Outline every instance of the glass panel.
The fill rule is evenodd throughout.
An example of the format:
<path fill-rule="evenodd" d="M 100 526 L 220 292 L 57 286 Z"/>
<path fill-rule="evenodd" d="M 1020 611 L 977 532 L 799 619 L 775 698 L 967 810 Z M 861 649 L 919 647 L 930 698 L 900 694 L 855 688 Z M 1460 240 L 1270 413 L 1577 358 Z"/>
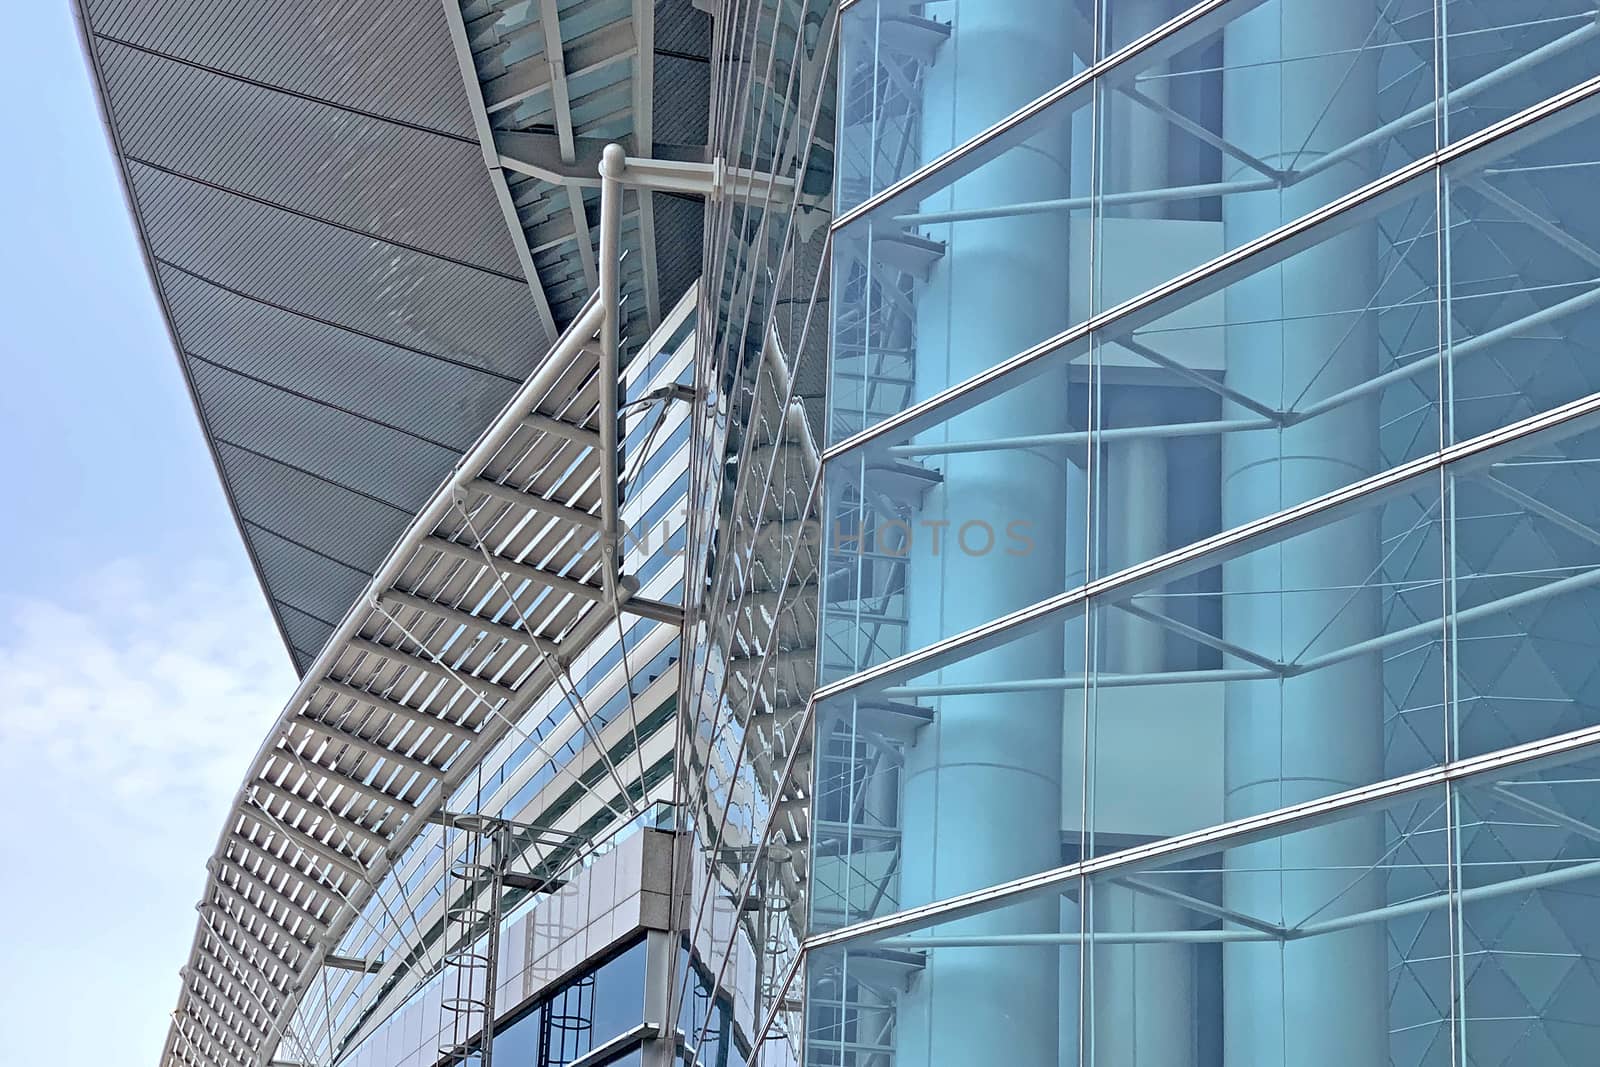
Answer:
<path fill-rule="evenodd" d="M 1450 472 L 1450 556 L 1452 575 L 1453 725 L 1457 755 L 1470 756 L 1600 723 L 1600 676 L 1596 675 L 1596 648 L 1600 648 L 1600 431 L 1593 416 L 1505 447 L 1487 461 Z"/>
<path fill-rule="evenodd" d="M 1063 815 L 1080 795 L 1084 636 L 1081 611 L 1057 614 L 991 648 L 973 648 L 939 665 L 820 703 L 817 708 L 813 807 L 812 916 L 815 929 L 828 929 L 1055 867 L 1062 862 Z"/>
<path fill-rule="evenodd" d="M 1593 185 L 1600 161 L 1600 118 L 1577 119 L 1596 110 L 1593 104 L 1548 119 L 1508 142 L 1514 151 L 1501 150 L 1492 167 L 1447 169 L 1450 361 L 1448 365 L 1451 439 L 1463 440 L 1600 389 L 1600 361 L 1593 350 L 1600 341 L 1600 218 L 1593 209 Z"/>
<path fill-rule="evenodd" d="M 839 210 L 850 209 L 1067 80 L 1086 65 L 1093 42 L 1093 0 L 1014 0 L 1002 4 L 955 0 L 911 5 L 865 0 L 846 11 L 841 23 Z"/>
<path fill-rule="evenodd" d="M 1214 13 L 1109 72 L 1098 82 L 1100 208 L 1096 249 L 1096 310 L 1110 307 L 1309 212 L 1435 149 L 1432 0 L 1279 0 L 1271 3 L 1243 0 Z M 1190 5 L 1169 0 L 1120 0 L 1108 6 L 1114 48 Z M 1352 284 L 1360 285 L 1373 257 L 1364 255 Z"/>
<path fill-rule="evenodd" d="M 727 999 L 713 996 L 714 976 L 706 972 L 685 949 L 679 948 L 679 966 L 684 969 L 685 979 L 681 997 L 677 1029 L 687 1049 L 694 1049 L 694 1055 L 684 1059 L 698 1067 L 728 1067 L 731 1042 L 731 1008 Z"/>
<path fill-rule="evenodd" d="M 1447 96 L 1445 119 L 1450 140 L 1457 140 L 1593 76 L 1600 67 L 1600 24 L 1596 23 L 1594 6 L 1586 0 L 1522 0 L 1511 4 L 1471 0 L 1443 0 L 1442 11 Z"/>
<path fill-rule="evenodd" d="M 1445 757 L 1441 477 L 1432 472 L 1339 509 L 1303 518 L 1287 535 L 1224 549 L 1097 597 L 1092 607 L 1093 674 L 1090 687 L 1088 852 L 1100 854 L 1328 795 L 1439 764 Z"/>
<path fill-rule="evenodd" d="M 1281 510 L 1438 449 L 1438 236 L 1435 182 L 1425 179 L 1408 183 L 1385 210 L 1333 219 L 1317 229 L 1317 241 L 1278 262 L 1247 262 L 1247 272 L 1198 292 L 1183 291 L 1106 329 L 1096 340 L 1096 575 L 1111 573 L 1218 532 Z"/>
<path fill-rule="evenodd" d="M 1406 185 L 1378 204 L 1326 220 L 1295 246 L 1271 249 L 1122 318 L 1097 337 L 1098 389 L 1094 569 L 1101 576 L 1292 506 L 1438 448 L 1436 306 L 1431 294 L 1436 183 L 1425 178 Z M 1080 339 L 1010 375 L 970 384 L 961 396 L 829 464 L 824 678 L 836 677 L 979 625 L 1082 583 L 1086 561 L 1084 505 L 1089 469 L 1086 399 L 1092 394 L 1087 341 Z M 1336 284 L 1323 281 L 1332 257 L 1366 263 Z"/>
<path fill-rule="evenodd" d="M 1600 761 L 1592 747 L 1579 756 L 1518 767 L 1463 784 L 1456 792 L 1460 962 L 1463 997 L 1461 1034 L 1463 1064 L 1568 1065 L 1593 1061 L 1596 1019 L 1600 1013 Z"/>
<path fill-rule="evenodd" d="M 498 1025 L 493 1041 L 493 1061 L 505 1067 L 541 1067 L 540 1056 L 540 1042 L 543 1025 L 543 1006 L 541 1005 L 508 1025 L 502 1024 Z"/>
<path fill-rule="evenodd" d="M 810 950 L 807 957 L 807 1018 L 805 1063 L 810 1067 L 867 1067 L 887 1063 L 958 1067 L 987 1063 L 1042 1065 L 1079 1063 L 1078 1012 L 1080 965 L 1080 884 L 1075 880 L 1038 897 L 961 920 L 900 930 L 884 940 Z"/>
<path fill-rule="evenodd" d="M 1349 1065 L 1407 1064 L 1448 1067 L 1450 983 L 1449 867 L 1445 791 L 1437 786 L 1379 806 L 1366 806 L 1310 829 L 1291 828 L 1225 849 L 1209 849 L 1157 865 L 1116 869 L 1089 880 L 1084 1018 L 1089 1032 L 1089 1062 L 1110 1067 L 1246 1064 Z"/>
<path fill-rule="evenodd" d="M 1109 55 L 1182 13 L 1194 5 L 1195 0 L 1102 0 L 1100 16 L 1103 40 L 1102 55 Z"/>
<path fill-rule="evenodd" d="M 565 1064 L 639 1024 L 643 1014 L 647 944 L 641 941 L 593 971 L 573 979 L 550 997 L 544 1008 L 544 1053 L 548 1063 Z"/>
<path fill-rule="evenodd" d="M 840 677 L 984 623 L 1083 582 L 1085 573 L 1086 425 L 1088 391 L 1068 384 L 1071 356 L 1086 347 L 1081 345 L 1048 359 L 1026 388 L 1014 388 L 917 436 L 918 445 L 877 448 L 841 457 L 828 465 L 826 483 L 828 562 L 824 577 L 823 680 Z M 969 441 L 984 442 L 979 449 L 966 449 Z"/>
<path fill-rule="evenodd" d="M 981 1050 L 1004 1047 L 1004 1062 L 1215 1067 L 1227 1064 L 1363 1065 L 1404 1063 L 1432 1067 L 1450 1065 L 1451 942 L 1449 834 L 1445 788 L 1437 785 L 1313 820 L 1272 827 L 1061 883 L 809 954 L 808 1064 L 867 1064 L 887 1053 L 930 1067 L 984 1062 Z"/>
<path fill-rule="evenodd" d="M 921 182 L 915 189 L 837 233 L 834 242 L 834 309 L 829 440 L 834 442 L 978 373 L 1086 318 L 1089 312 L 1089 138 L 1092 122 L 1091 93 L 1085 88 L 986 150 Z"/>

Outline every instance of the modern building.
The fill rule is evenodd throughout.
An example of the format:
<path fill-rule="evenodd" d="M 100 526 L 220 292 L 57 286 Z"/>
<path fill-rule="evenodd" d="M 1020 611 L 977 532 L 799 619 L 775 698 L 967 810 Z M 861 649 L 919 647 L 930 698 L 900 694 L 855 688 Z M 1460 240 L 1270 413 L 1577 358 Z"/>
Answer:
<path fill-rule="evenodd" d="M 937 1067 L 983 1063 L 1168 1067 L 1588 1064 L 1600 1042 L 1600 287 L 1600 11 L 1588 0 L 517 0 L 283 0 L 221 8 L 191 0 L 79 0 L 84 37 L 156 287 L 233 509 L 302 679 L 244 777 L 209 866 L 162 1067 L 694 1064 Z"/>

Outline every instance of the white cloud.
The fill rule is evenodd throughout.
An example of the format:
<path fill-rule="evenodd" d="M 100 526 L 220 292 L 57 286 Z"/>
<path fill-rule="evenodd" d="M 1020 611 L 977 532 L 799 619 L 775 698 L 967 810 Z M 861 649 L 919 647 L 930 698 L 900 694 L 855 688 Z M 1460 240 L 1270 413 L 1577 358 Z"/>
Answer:
<path fill-rule="evenodd" d="M 0 945 L 0 1023 L 9 1032 L 44 1029 L 53 1034 L 50 1060 L 68 1067 L 124 1062 L 156 1063 L 195 926 L 194 905 L 230 799 L 292 689 L 295 680 L 250 572 L 203 563 L 127 559 L 97 567 L 46 596 L 0 595 L 0 810 L 10 813 L 0 821 L 0 911 L 26 920 L 12 923 Z"/>
<path fill-rule="evenodd" d="M 79 783 L 130 814 L 177 805 L 220 814 L 292 689 L 293 677 L 258 590 L 246 575 L 229 575 L 219 566 L 193 562 L 176 574 L 133 559 L 103 565 L 51 599 L 0 597 L 0 747 L 9 762 L 27 760 L 31 773 Z"/>

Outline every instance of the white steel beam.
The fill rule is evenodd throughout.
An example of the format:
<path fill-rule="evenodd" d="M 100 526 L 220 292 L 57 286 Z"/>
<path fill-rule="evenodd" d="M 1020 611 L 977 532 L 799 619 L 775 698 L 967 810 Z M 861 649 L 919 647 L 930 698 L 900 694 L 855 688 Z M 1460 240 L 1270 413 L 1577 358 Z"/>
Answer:
<path fill-rule="evenodd" d="M 207 885 L 217 893 L 220 906 L 231 914 L 230 906 L 239 907 L 242 921 L 255 921 L 280 932 L 303 953 L 308 953 L 314 949 L 314 934 L 307 932 L 298 933 L 291 930 L 285 922 L 274 917 L 231 886 L 214 880 Z"/>
<path fill-rule="evenodd" d="M 472 481 L 467 488 L 528 511 L 558 519 L 584 529 L 599 531 L 603 525 L 601 517 L 561 503 L 481 477 Z"/>
<path fill-rule="evenodd" d="M 419 730 L 430 728 L 443 731 L 463 732 L 464 728 L 433 714 L 334 679 L 325 677 L 315 681 L 316 687 L 336 696 L 352 700 L 392 716 Z M 312 720 L 300 715 L 288 724 L 296 724 Z"/>
<path fill-rule="evenodd" d="M 343 903 L 342 899 L 317 876 L 300 868 L 287 856 L 281 857 L 246 836 L 241 832 L 235 831 L 228 836 L 227 844 L 245 854 L 253 856 L 282 870 L 300 882 L 302 886 L 335 903 Z"/>
<path fill-rule="evenodd" d="M 478 79 L 475 59 L 458 0 L 441 0 L 447 28 L 468 98 L 470 110 L 490 182 L 535 305 L 536 312 L 547 337 L 559 338 L 561 332 L 554 319 L 547 292 L 538 274 L 505 176 L 496 153 L 482 86 Z"/>
<path fill-rule="evenodd" d="M 644 158 L 654 158 L 653 115 L 655 8 L 654 0 L 632 0 L 632 22 L 636 45 L 636 56 L 633 77 L 633 146 L 635 155 Z M 636 192 L 637 199 L 648 327 L 653 329 L 660 324 L 662 312 L 658 271 L 653 195 L 650 190 L 641 189 Z"/>
<path fill-rule="evenodd" d="M 274 836 L 281 838 L 316 860 L 336 869 L 359 882 L 366 881 L 367 871 L 363 865 L 307 833 L 284 823 L 269 813 L 247 804 L 240 804 L 239 811 L 254 821 L 260 828 L 264 836 L 263 845 Z"/>
<path fill-rule="evenodd" d="M 556 0 L 538 0 L 539 20 L 543 35 L 545 58 L 549 75 L 549 85 L 552 97 L 552 106 L 563 160 L 568 163 L 575 161 L 575 150 L 570 99 L 568 91 L 564 49 Z"/>
<path fill-rule="evenodd" d="M 446 679 L 458 685 L 463 684 L 457 679 L 465 679 L 468 686 L 489 700 L 491 704 L 507 702 L 515 698 L 515 694 L 511 689 L 479 677 L 465 670 L 458 670 L 452 673 L 429 656 L 422 655 L 367 639 L 357 637 L 347 641 L 347 648 L 358 650 L 396 666 L 403 666 L 430 676 Z"/>
<path fill-rule="evenodd" d="M 335 745 L 344 745 L 354 749 L 373 759 L 383 761 L 391 771 L 397 769 L 429 779 L 437 779 L 443 775 L 443 769 L 389 747 L 384 744 L 309 718 L 299 718 L 290 725 L 290 729 L 298 728 L 314 734 Z"/>
<path fill-rule="evenodd" d="M 231 875 L 237 882 L 236 892 L 248 893 L 252 891 L 260 893 L 265 901 L 269 901 L 291 912 L 318 931 L 319 935 L 327 931 L 328 925 L 305 903 L 297 902 L 265 882 L 238 864 L 226 859 L 221 860 L 213 859 L 206 864 L 217 884 L 226 884 L 226 876 Z"/>
<path fill-rule="evenodd" d="M 600 587 L 490 554 L 494 568 L 504 574 L 549 588 L 552 592 L 600 602 L 605 599 L 605 590 Z M 421 546 L 451 557 L 482 566 L 484 562 L 482 555 L 475 548 L 437 536 L 431 535 L 423 539 Z"/>
<path fill-rule="evenodd" d="M 341 834 L 353 837 L 370 848 L 381 851 L 387 848 L 390 840 L 388 836 L 335 812 L 320 799 L 308 800 L 288 791 L 263 785 L 258 793 L 266 793 L 268 801 L 286 803 L 302 812 L 306 818 L 331 827 Z"/>
<path fill-rule="evenodd" d="M 203 1026 L 208 1021 L 215 1024 L 215 1028 L 209 1031 L 215 1035 L 224 1033 L 241 1049 L 253 1053 L 266 1038 L 266 1032 L 253 1030 L 248 1035 L 210 1003 L 206 997 L 197 991 L 187 990 L 185 1009 L 192 1017 L 197 1015 Z"/>
<path fill-rule="evenodd" d="M 416 804 L 400 799 L 379 787 L 301 756 L 284 740 L 284 746 L 274 751 L 272 755 L 294 771 L 312 777 L 319 776 L 326 780 L 317 787 L 331 791 L 336 785 L 357 796 L 363 797 L 379 805 L 390 805 L 398 816 L 408 818 L 416 812 Z"/>
<path fill-rule="evenodd" d="M 252 1059 L 251 1050 L 246 1049 L 244 1054 L 237 1053 L 227 1044 L 210 1033 L 195 1015 L 187 1013 L 180 1015 L 175 1013 L 174 1020 L 184 1038 L 200 1053 L 202 1062 L 210 1067 L 218 1062 L 232 1064 L 236 1067 L 248 1067 Z"/>
<path fill-rule="evenodd" d="M 552 654 L 556 651 L 556 642 L 535 635 L 524 629 L 518 629 L 474 615 L 465 611 L 406 593 L 390 590 L 379 598 L 381 603 L 403 608 L 411 608 L 451 625 L 461 627 L 468 634 L 482 633 L 485 637 L 528 648 L 539 649 Z M 415 624 L 410 629 L 418 629 Z"/>
<path fill-rule="evenodd" d="M 264 1005 L 276 1013 L 288 995 L 286 991 L 291 983 L 281 983 L 269 978 L 259 965 L 247 957 L 211 926 L 208 919 L 206 930 L 210 940 L 202 939 L 204 950 L 225 969 L 236 977 L 242 976 L 261 985 L 262 993 L 258 994 Z M 269 993 L 275 1002 L 269 1006 L 265 998 Z M 293 977 L 286 967 L 283 971 L 284 977 Z"/>
<path fill-rule="evenodd" d="M 536 412 L 522 416 L 518 426 L 562 437 L 585 448 L 598 449 L 600 444 L 600 436 L 598 431 L 580 426 Z"/>
<path fill-rule="evenodd" d="M 563 48 L 563 64 L 569 78 L 587 75 L 636 54 L 632 29 L 625 21 L 616 21 L 578 38 Z M 483 84 L 483 102 L 486 113 L 491 114 L 513 106 L 552 87 L 547 67 L 533 59 L 513 65 L 506 73 Z M 476 83 L 475 67 L 471 74 L 472 81 Z"/>
<path fill-rule="evenodd" d="M 245 1000 L 239 996 L 239 990 L 230 984 L 227 988 L 214 977 L 209 969 L 203 970 L 187 966 L 180 969 L 180 976 L 189 984 L 185 987 L 192 993 L 198 992 L 203 1001 L 212 1005 L 220 1013 L 224 1008 L 244 1025 L 264 1036 L 270 1031 L 270 1024 L 258 1020 L 257 1016 L 265 1018 L 265 1011 L 258 1005 L 252 1008 L 245 1007 Z M 194 986 L 201 987 L 196 992 Z"/>
<path fill-rule="evenodd" d="M 200 903 L 196 909 L 220 928 L 219 933 L 230 937 L 235 935 L 261 957 L 255 961 L 259 966 L 273 965 L 282 969 L 284 974 L 293 975 L 297 965 L 308 954 L 305 947 L 286 935 L 285 948 L 293 951 L 282 951 L 271 948 L 244 920 L 230 912 L 226 907 L 213 903 Z M 278 929 L 274 923 L 273 929 Z"/>

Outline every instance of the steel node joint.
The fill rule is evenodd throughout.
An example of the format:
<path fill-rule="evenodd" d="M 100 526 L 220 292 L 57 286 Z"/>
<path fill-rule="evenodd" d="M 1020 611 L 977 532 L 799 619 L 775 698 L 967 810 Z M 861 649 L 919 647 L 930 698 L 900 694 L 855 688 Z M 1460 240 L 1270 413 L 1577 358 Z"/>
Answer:
<path fill-rule="evenodd" d="M 612 144 L 603 153 L 599 168 L 602 179 L 639 190 L 705 197 L 714 202 L 731 199 L 773 206 L 786 204 L 793 198 L 796 186 L 793 178 L 746 168 L 731 167 L 721 155 L 708 162 L 665 160 L 626 156 L 620 145 Z"/>

